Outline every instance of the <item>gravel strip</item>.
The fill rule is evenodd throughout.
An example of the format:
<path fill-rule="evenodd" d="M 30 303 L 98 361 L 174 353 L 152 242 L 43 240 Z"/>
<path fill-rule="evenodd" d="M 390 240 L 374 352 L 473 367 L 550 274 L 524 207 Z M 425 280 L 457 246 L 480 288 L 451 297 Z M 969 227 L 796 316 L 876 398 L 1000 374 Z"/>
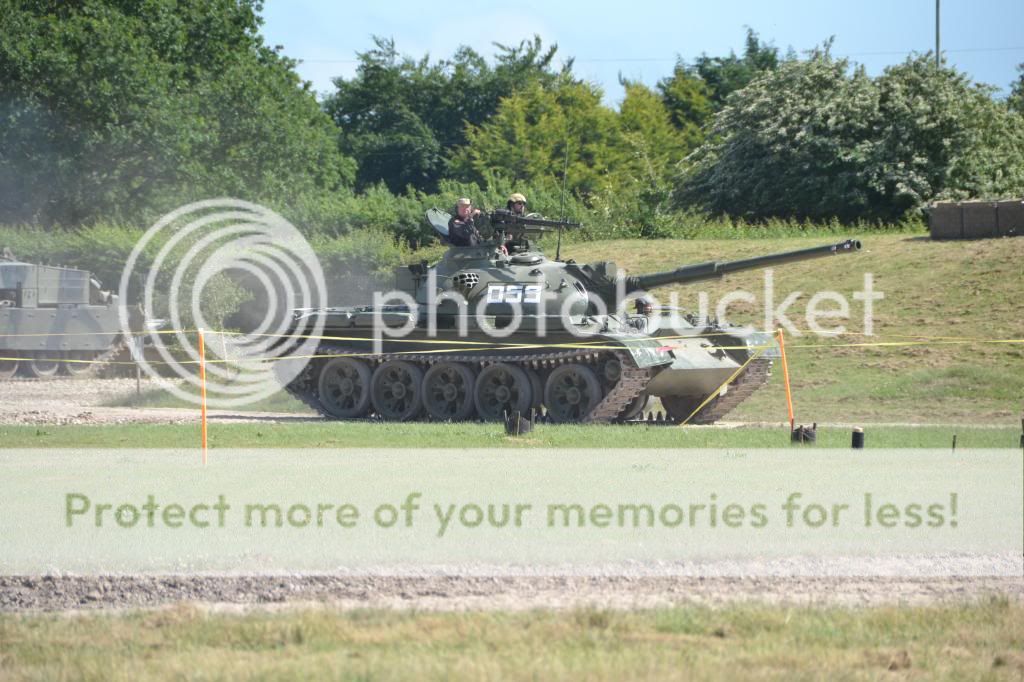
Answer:
<path fill-rule="evenodd" d="M 748 578 L 644 577 L 483 577 L 449 576 L 418 577 L 300 575 L 292 576 L 211 577 L 189 576 L 118 576 L 84 577 L 31 576 L 0 577 L 0 612 L 30 612 L 152 608 L 186 602 L 210 605 L 219 610 L 318 606 L 341 609 L 372 608 L 451 611 L 597 608 L 654 608 L 681 605 L 717 606 L 747 602 L 787 605 L 861 607 L 955 603 L 998 597 L 1024 604 L 1024 578 L 975 577 L 923 578 L 752 577 Z"/>
<path fill-rule="evenodd" d="M 23 425 L 91 425 L 145 423 L 162 424 L 197 423 L 198 407 L 158 408 L 107 407 L 110 402 L 136 395 L 136 379 L 58 378 L 49 380 L 15 379 L 0 382 L 0 424 Z M 210 421 L 246 423 L 322 420 L 314 414 L 263 412 L 213 409 L 208 412 Z M 159 387 L 154 381 L 143 380 L 142 391 L 147 392 Z"/>

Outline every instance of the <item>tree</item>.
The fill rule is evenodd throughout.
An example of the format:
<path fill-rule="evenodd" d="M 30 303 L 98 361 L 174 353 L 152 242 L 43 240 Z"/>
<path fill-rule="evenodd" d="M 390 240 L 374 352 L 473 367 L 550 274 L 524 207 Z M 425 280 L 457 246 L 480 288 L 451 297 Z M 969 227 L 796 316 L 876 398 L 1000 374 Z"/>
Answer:
<path fill-rule="evenodd" d="M 778 67 L 779 60 L 777 48 L 762 43 L 756 32 L 748 28 L 744 56 L 739 58 L 732 50 L 727 57 L 709 57 L 706 53 L 697 58 L 692 65 L 679 58 L 671 76 L 660 80 L 657 86 L 664 104 L 670 112 L 672 121 L 685 137 L 690 149 L 695 149 L 704 139 L 704 130 L 714 113 L 724 107 L 729 94 L 744 87 L 760 74 Z"/>
<path fill-rule="evenodd" d="M 551 66 L 558 46 L 544 48 L 539 37 L 511 46 L 497 44 L 494 66 L 472 49 L 461 46 L 451 59 L 431 63 L 429 56 L 416 60 L 399 54 L 393 40 L 375 37 L 375 48 L 358 55 L 360 63 L 353 79 L 335 78 L 336 91 L 324 101 L 324 107 L 341 131 L 341 149 L 359 162 L 358 187 L 365 188 L 382 181 L 394 192 L 402 192 L 408 186 L 425 191 L 435 191 L 446 169 L 446 157 L 454 148 L 466 143 L 466 125 L 480 125 L 496 112 L 501 99 L 534 86 L 551 87 L 560 76 Z"/>
<path fill-rule="evenodd" d="M 933 199 L 1011 195 L 1024 191 L 1024 121 L 993 100 L 990 89 L 976 85 L 952 68 L 936 68 L 928 54 L 911 58 L 872 81 L 860 67 L 850 72 L 848 61 L 832 59 L 828 44 L 805 61 L 787 61 L 731 96 L 730 105 L 717 114 L 708 141 L 681 166 L 679 204 L 703 206 L 715 212 L 755 219 L 778 217 L 821 220 L 836 217 L 846 221 L 861 219 L 891 221 Z"/>
<path fill-rule="evenodd" d="M 144 213 L 168 208 L 192 199 L 228 193 L 251 199 L 283 198 L 305 191 L 336 189 L 352 179 L 353 165 L 337 152 L 336 131 L 294 71 L 294 63 L 263 44 L 258 32 L 260 3 L 255 0 L 108 1 L 0 0 L 0 163 L 0 221 L 76 224 L 103 215 L 137 219 Z"/>
<path fill-rule="evenodd" d="M 884 219 L 896 219 L 906 212 L 936 198 L 965 199 L 975 197 L 996 197 L 1024 192 L 1024 120 L 1009 113 L 993 99 L 994 87 L 972 83 L 968 76 L 949 67 L 936 68 L 933 59 L 924 55 L 886 69 L 876 80 L 879 103 L 876 127 L 879 132 L 866 172 L 871 188 L 879 196 L 874 214 Z"/>
<path fill-rule="evenodd" d="M 713 211 L 754 219 L 778 216 L 819 219 L 836 215 L 852 219 L 870 207 L 873 198 L 859 175 L 870 152 L 877 115 L 877 92 L 862 68 L 847 76 L 848 61 L 833 59 L 826 49 L 804 62 L 788 62 L 734 94 L 730 106 L 717 113 L 709 140 L 689 160 L 692 166 L 684 168 L 683 203 L 698 203 Z"/>
<path fill-rule="evenodd" d="M 755 31 L 748 28 L 745 41 L 744 56 L 738 57 L 732 50 L 727 57 L 713 57 L 703 54 L 695 60 L 691 71 L 703 80 L 709 90 L 712 103 L 717 110 L 724 106 L 730 94 L 745 87 L 755 78 L 765 72 L 775 69 L 779 64 L 778 49 L 762 42 Z"/>
<path fill-rule="evenodd" d="M 682 62 L 677 62 L 672 76 L 659 81 L 658 86 L 664 105 L 670 113 L 673 124 L 682 132 L 690 147 L 694 148 L 703 141 L 703 128 L 711 118 L 714 111 L 710 97 L 711 93 L 706 83 Z"/>
<path fill-rule="evenodd" d="M 1024 62 L 1017 67 L 1019 74 L 1018 78 L 1011 86 L 1011 92 L 1008 101 L 1009 107 L 1024 116 Z"/>
<path fill-rule="evenodd" d="M 467 144 L 453 152 L 449 169 L 455 177 L 487 185 L 494 172 L 514 182 L 530 182 L 562 174 L 567 146 L 569 151 L 568 183 L 571 189 L 582 196 L 596 191 L 610 173 L 623 166 L 626 158 L 616 113 L 601 104 L 602 91 L 594 85 L 567 80 L 554 89 L 547 89 L 539 84 L 501 100 L 496 113 L 481 125 L 471 125 L 466 128 Z"/>
<path fill-rule="evenodd" d="M 672 171 L 689 150 L 694 141 L 673 125 L 671 114 L 657 93 L 639 82 L 623 81 L 625 96 L 619 110 L 618 120 L 619 128 L 618 143 L 622 148 L 621 160 L 605 183 L 607 191 L 598 200 L 596 208 L 608 214 L 614 214 L 621 227 L 638 236 L 647 236 L 659 230 L 659 217 L 667 211 L 672 191 Z"/>

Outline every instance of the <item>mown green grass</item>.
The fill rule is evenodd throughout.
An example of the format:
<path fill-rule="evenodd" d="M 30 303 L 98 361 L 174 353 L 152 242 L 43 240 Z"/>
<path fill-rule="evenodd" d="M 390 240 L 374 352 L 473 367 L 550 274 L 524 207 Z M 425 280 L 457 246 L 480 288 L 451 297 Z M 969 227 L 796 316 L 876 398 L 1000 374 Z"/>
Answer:
<path fill-rule="evenodd" d="M 257 424 L 210 424 L 208 441 L 213 448 L 259 448 L 263 447 L 332 448 L 503 448 L 553 447 L 564 448 L 687 448 L 788 447 L 790 438 L 786 427 L 743 427 L 739 428 L 612 425 L 538 425 L 531 433 L 518 437 L 507 436 L 501 424 L 462 423 L 458 424 L 427 423 L 335 422 L 297 422 Z M 57 448 L 86 447 L 135 448 L 146 447 L 187 448 L 199 446 L 199 426 L 195 425 L 126 424 L 122 425 L 0 426 L 0 448 Z M 950 448 L 955 434 L 958 448 L 1011 448 L 1019 446 L 1020 428 L 983 428 L 958 426 L 895 427 L 870 425 L 866 430 L 866 447 L 927 448 Z M 817 447 L 849 448 L 851 440 L 850 428 L 819 427 Z"/>
<path fill-rule="evenodd" d="M 0 617 L 0 641 L 4 641 L 0 675 L 10 679 L 95 679 L 109 680 L 265 678 L 270 679 L 429 679 L 588 680 L 753 678 L 780 679 L 1018 679 L 1024 674 L 1024 607 L 996 598 L 979 604 L 928 608 L 826 609 L 743 605 L 714 609 L 692 607 L 630 612 L 598 610 L 568 611 L 437 613 L 308 610 L 240 615 L 213 615 L 191 606 L 122 615 L 9 615 Z"/>

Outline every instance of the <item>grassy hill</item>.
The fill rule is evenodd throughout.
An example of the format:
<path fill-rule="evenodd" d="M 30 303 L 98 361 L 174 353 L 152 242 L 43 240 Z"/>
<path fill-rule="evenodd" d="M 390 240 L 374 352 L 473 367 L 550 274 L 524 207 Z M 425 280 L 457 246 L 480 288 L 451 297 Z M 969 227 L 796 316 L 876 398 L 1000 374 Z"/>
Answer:
<path fill-rule="evenodd" d="M 1018 424 L 1024 404 L 1024 345 L 982 343 L 994 339 L 1024 339 L 1024 238 L 937 243 L 919 235 L 862 235 L 864 250 L 855 255 L 780 266 L 774 269 L 774 300 L 777 307 L 790 292 L 803 292 L 786 314 L 799 329 L 806 329 L 804 316 L 810 296 L 821 290 L 835 290 L 850 300 L 850 314 L 845 335 L 786 337 L 797 421 L 896 421 Z M 576 244 L 564 253 L 578 261 L 613 260 L 635 274 L 708 260 L 729 260 L 829 243 L 835 238 L 789 238 L 785 239 L 731 240 L 616 241 Z M 739 288 L 756 296 L 758 305 L 741 302 L 728 306 L 730 321 L 763 327 L 764 273 L 755 271 L 733 275 L 721 281 L 658 289 L 663 305 L 674 292 L 681 307 L 696 310 L 699 291 L 707 291 L 712 311 L 720 297 Z M 730 415 L 730 419 L 784 421 L 786 411 L 780 371 L 776 371 L 768 386 Z M 885 299 L 875 302 L 874 337 L 863 337 L 863 305 L 851 295 L 862 288 L 864 273 L 873 273 L 875 290 L 883 292 Z M 906 342 L 931 338 L 943 341 L 911 346 L 845 347 L 840 344 L 872 342 Z M 835 321 L 822 320 L 822 327 L 832 327 Z"/>

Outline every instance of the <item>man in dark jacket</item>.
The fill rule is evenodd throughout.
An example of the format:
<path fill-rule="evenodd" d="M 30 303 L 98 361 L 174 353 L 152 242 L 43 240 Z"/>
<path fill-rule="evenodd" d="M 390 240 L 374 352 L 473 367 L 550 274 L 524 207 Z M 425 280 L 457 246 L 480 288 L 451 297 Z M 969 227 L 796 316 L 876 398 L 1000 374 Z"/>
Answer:
<path fill-rule="evenodd" d="M 480 210 L 472 207 L 471 200 L 467 198 L 460 198 L 456 204 L 455 214 L 450 220 L 448 226 L 448 240 L 452 246 L 476 246 L 483 240 L 475 223 L 482 215 Z"/>

